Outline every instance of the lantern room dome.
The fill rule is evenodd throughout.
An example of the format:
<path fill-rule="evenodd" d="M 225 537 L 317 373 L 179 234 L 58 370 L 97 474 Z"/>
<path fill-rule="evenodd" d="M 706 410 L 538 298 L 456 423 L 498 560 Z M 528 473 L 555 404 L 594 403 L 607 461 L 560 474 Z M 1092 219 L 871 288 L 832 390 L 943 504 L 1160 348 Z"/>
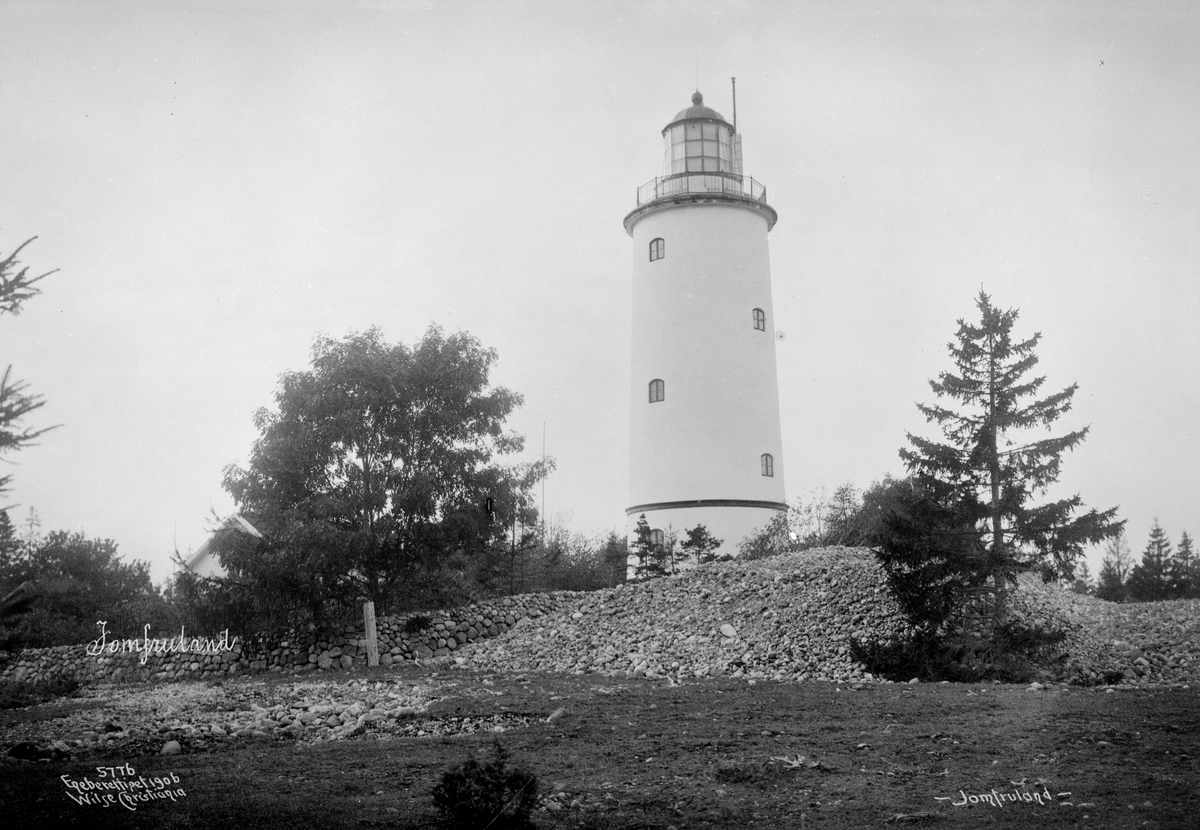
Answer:
<path fill-rule="evenodd" d="M 693 105 L 680 111 L 671 121 L 664 130 L 681 121 L 700 119 L 728 123 L 720 113 L 710 107 L 704 106 L 702 94 L 697 90 L 692 97 Z"/>

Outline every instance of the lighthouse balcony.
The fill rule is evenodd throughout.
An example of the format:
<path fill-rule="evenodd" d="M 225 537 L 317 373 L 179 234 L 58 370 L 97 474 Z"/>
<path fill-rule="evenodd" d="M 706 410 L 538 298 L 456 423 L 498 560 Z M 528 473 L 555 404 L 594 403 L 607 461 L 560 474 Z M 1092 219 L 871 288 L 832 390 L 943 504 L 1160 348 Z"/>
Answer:
<path fill-rule="evenodd" d="M 750 177 L 724 172 L 690 172 L 658 177 L 637 189 L 637 206 L 625 217 L 624 228 L 632 236 L 634 226 L 644 217 L 657 211 L 695 204 L 721 204 L 748 209 L 762 214 L 766 221 L 768 232 L 778 219 L 775 209 L 767 203 L 765 186 Z"/>
<path fill-rule="evenodd" d="M 697 173 L 693 172 L 656 178 L 637 188 L 637 203 L 639 207 L 658 200 L 690 196 L 706 196 L 717 195 L 737 197 L 766 204 L 766 188 L 752 177 L 720 172 Z"/>

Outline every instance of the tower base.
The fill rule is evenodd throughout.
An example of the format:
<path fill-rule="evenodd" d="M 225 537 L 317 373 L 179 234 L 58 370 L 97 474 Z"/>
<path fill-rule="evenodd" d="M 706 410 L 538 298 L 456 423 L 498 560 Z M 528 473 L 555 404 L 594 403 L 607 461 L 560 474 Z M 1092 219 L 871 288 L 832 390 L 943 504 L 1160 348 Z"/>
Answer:
<path fill-rule="evenodd" d="M 687 531 L 702 523 L 711 536 L 722 541 L 717 553 L 737 557 L 741 543 L 765 528 L 774 518 L 787 510 L 786 504 L 780 502 L 737 500 L 699 500 L 684 502 L 669 502 L 652 505 L 637 505 L 627 511 L 627 536 L 631 548 L 637 540 L 636 528 L 640 517 L 644 514 L 651 529 L 663 531 L 665 543 L 669 544 L 673 533 L 676 553 L 680 553 L 680 544 L 687 539 Z M 628 576 L 632 577 L 636 559 L 630 555 Z M 693 563 L 685 563 L 684 568 L 691 568 Z"/>

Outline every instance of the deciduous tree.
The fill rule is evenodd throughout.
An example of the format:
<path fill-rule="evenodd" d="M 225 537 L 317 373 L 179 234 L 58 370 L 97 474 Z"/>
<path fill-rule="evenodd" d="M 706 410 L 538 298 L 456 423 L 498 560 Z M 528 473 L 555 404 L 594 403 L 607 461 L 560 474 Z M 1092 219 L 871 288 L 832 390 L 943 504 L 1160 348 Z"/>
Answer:
<path fill-rule="evenodd" d="M 144 624 L 159 632 L 171 622 L 169 609 L 149 578 L 149 564 L 139 561 L 125 562 L 120 559 L 115 542 L 105 539 L 88 539 L 81 533 L 55 531 L 37 540 L 36 547 L 17 562 L 15 580 L 32 584 L 31 599 L 17 613 L 5 620 L 2 637 L 10 647 L 38 647 L 84 643 L 98 636 L 97 620 L 106 620 L 110 633 L 122 637 L 142 636 Z"/>
<path fill-rule="evenodd" d="M 464 332 L 448 335 L 433 325 L 416 344 L 387 343 L 377 327 L 336 340 L 322 335 L 314 343 L 310 370 L 282 374 L 273 410 L 260 409 L 254 420 L 260 433 L 246 467 L 227 467 L 224 483 L 243 514 L 252 518 L 264 537 L 251 546 L 214 541 L 230 575 L 272 586 L 306 605 L 311 616 L 324 616 L 331 606 L 371 598 L 382 611 L 414 603 L 452 601 L 469 590 L 470 560 L 503 544 L 514 524 L 531 528 L 537 521 L 530 489 L 551 467 L 540 462 L 502 466 L 498 459 L 522 450 L 523 437 L 504 430 L 505 419 L 523 402 L 520 394 L 489 385 L 489 373 L 498 355 Z"/>

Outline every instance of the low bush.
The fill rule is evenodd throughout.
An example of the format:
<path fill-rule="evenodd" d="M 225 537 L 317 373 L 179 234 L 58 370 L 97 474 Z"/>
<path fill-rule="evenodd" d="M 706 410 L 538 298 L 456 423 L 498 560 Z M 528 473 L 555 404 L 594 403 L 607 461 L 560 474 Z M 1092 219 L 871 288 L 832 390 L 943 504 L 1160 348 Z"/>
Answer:
<path fill-rule="evenodd" d="M 433 802 L 445 830 L 529 830 L 535 826 L 530 817 L 537 800 L 537 777 L 522 768 L 508 766 L 509 754 L 496 739 L 493 743 L 493 759 L 483 764 L 473 757 L 444 774 L 441 781 L 433 790 Z"/>
<path fill-rule="evenodd" d="M 1056 659 L 1059 646 L 1067 636 L 1064 631 L 1042 626 L 1031 626 L 1016 621 L 998 626 L 991 640 L 966 634 L 934 634 L 920 630 L 896 639 L 851 640 L 851 657 L 865 666 L 871 673 L 896 681 L 906 681 L 915 677 L 925 681 L 978 682 L 984 680 L 998 680 L 1002 682 L 1027 682 L 1034 678 L 1040 667 Z"/>

